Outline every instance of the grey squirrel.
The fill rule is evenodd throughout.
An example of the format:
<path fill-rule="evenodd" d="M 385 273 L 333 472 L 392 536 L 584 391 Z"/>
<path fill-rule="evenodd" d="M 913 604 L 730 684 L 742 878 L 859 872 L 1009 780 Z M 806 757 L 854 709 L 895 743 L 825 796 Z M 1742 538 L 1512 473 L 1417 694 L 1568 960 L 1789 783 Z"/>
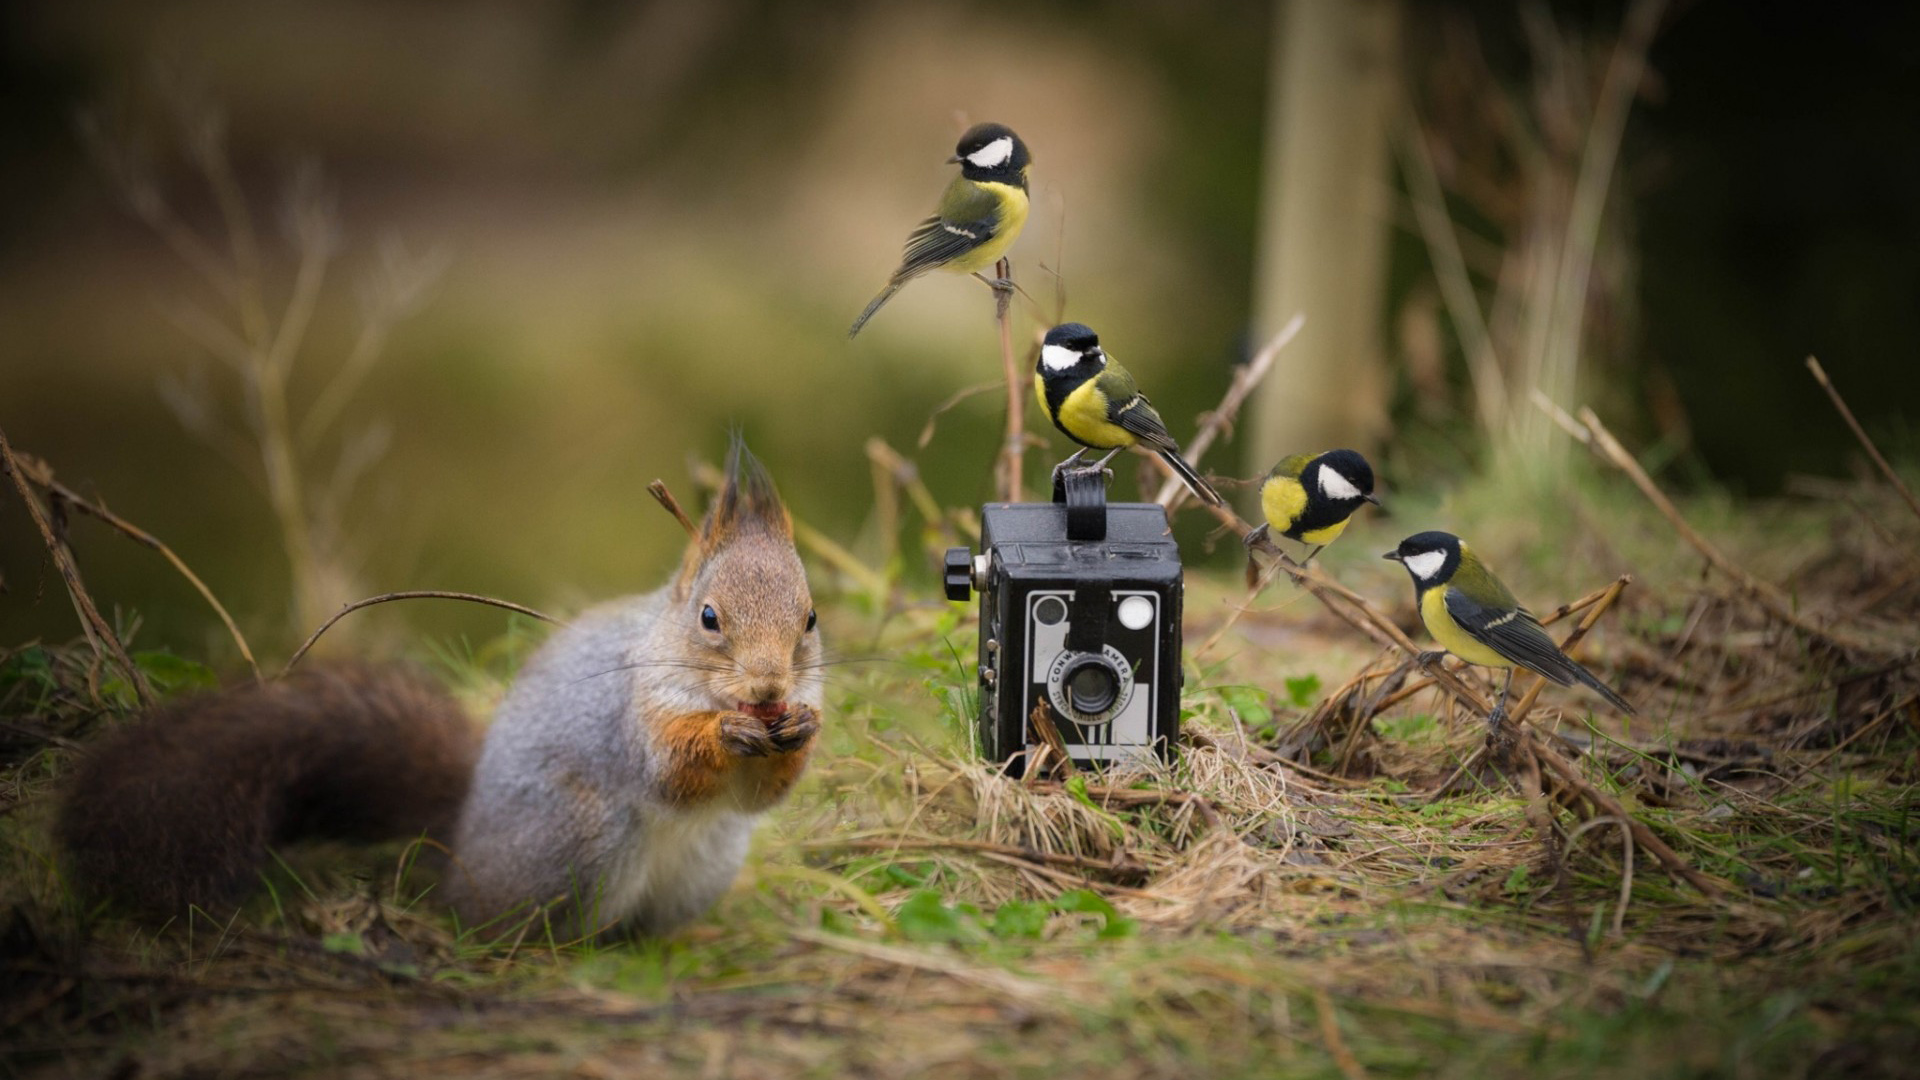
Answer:
<path fill-rule="evenodd" d="M 446 692 L 411 672 L 354 665 L 318 668 L 274 683 L 239 688 L 166 706 L 117 733 L 84 757 L 64 792 L 55 831 L 69 871 L 82 891 L 160 918 L 231 907 L 244 897 L 273 844 L 307 836 L 452 838 L 444 889 L 465 925 L 508 929 L 544 912 L 567 939 L 624 927 L 640 933 L 664 933 L 704 913 L 735 878 L 757 818 L 785 795 L 803 771 L 821 721 L 821 646 L 808 584 L 793 542 L 792 523 L 765 468 L 735 439 L 722 487 L 692 537 L 675 578 L 654 592 L 600 604 L 558 631 L 526 662 L 482 740 Z"/>

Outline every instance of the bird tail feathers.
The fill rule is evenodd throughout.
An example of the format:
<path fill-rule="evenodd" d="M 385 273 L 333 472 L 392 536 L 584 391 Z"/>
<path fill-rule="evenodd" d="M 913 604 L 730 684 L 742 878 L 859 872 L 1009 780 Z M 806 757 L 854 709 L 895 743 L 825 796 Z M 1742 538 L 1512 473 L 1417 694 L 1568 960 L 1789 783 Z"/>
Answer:
<path fill-rule="evenodd" d="M 1178 453 L 1161 449 L 1158 454 L 1180 477 L 1194 495 L 1210 506 L 1219 506 L 1223 504 L 1223 499 L 1214 488 L 1203 479 L 1198 474 Z"/>
<path fill-rule="evenodd" d="M 1627 700 L 1577 662 L 1572 664 L 1575 676 L 1579 681 L 1599 694 L 1617 709 L 1629 716 L 1637 715 L 1636 710 Z"/>
<path fill-rule="evenodd" d="M 900 281 L 891 281 L 869 304 L 852 325 L 847 334 L 850 340 L 858 335 L 865 325 L 883 305 L 887 303 L 898 290 L 904 282 Z"/>

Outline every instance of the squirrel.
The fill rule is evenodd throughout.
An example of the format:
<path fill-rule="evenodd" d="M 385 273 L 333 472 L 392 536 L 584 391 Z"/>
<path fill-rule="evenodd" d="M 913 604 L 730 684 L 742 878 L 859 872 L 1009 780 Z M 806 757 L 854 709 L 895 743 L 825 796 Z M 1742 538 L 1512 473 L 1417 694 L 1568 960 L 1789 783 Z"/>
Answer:
<path fill-rule="evenodd" d="M 452 844 L 443 886 L 462 924 L 501 933 L 543 914 L 569 939 L 620 929 L 663 934 L 699 916 L 729 887 L 743 861 L 753 827 L 801 776 L 820 726 L 823 686 L 817 618 L 787 512 L 765 468 L 734 438 L 722 488 L 696 528 L 675 577 L 659 590 L 598 605 L 559 630 L 528 659 L 481 739 L 448 693 L 415 672 L 362 665 L 331 666 L 162 706 L 85 754 L 64 792 L 54 829 L 70 875 L 82 893 L 158 918 L 237 907 L 277 843 L 314 836 L 366 839 L 427 836 Z"/>

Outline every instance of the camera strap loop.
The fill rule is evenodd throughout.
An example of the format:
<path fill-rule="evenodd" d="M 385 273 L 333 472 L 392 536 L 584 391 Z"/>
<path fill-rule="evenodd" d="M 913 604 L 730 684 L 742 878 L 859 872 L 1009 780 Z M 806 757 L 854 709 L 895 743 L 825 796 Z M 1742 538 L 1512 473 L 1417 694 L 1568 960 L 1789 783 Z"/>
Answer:
<path fill-rule="evenodd" d="M 1056 471 L 1054 501 L 1066 504 L 1067 538 L 1072 541 L 1097 542 L 1106 540 L 1107 530 L 1106 483 L 1104 469 L 1071 469 Z"/>

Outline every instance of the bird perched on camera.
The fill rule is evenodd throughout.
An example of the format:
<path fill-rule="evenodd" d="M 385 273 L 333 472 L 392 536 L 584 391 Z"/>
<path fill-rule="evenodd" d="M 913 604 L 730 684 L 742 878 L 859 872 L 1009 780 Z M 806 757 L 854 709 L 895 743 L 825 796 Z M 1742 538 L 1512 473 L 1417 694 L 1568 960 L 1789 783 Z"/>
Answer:
<path fill-rule="evenodd" d="M 961 138 L 949 163 L 960 164 L 961 170 L 946 189 L 935 212 L 908 235 L 901 262 L 885 286 L 849 328 L 849 339 L 857 335 L 871 317 L 907 282 L 933 268 L 974 274 L 1000 261 L 1025 225 L 1029 210 L 1027 171 L 1031 160 L 1027 147 L 1011 129 L 997 123 L 983 123 L 970 128 Z M 997 289 L 1011 290 L 1011 283 L 1004 274 L 987 283 Z"/>
<path fill-rule="evenodd" d="M 1274 533 L 1298 542 L 1314 545 L 1302 565 L 1308 562 L 1342 533 L 1351 517 L 1363 503 L 1380 504 L 1373 492 L 1375 480 L 1372 468 L 1363 456 L 1353 450 L 1339 449 L 1317 454 L 1296 454 L 1285 458 L 1273 467 L 1260 486 L 1261 507 L 1265 522 L 1248 533 L 1245 542 L 1250 547 Z"/>
<path fill-rule="evenodd" d="M 1382 557 L 1402 563 L 1413 578 L 1421 620 L 1438 643 L 1468 663 L 1507 669 L 1506 681 L 1490 722 L 1497 725 L 1504 719 L 1515 667 L 1523 667 L 1565 687 L 1577 681 L 1591 688 L 1624 713 L 1634 715 L 1634 708 L 1622 697 L 1562 651 L 1531 613 L 1519 606 L 1513 595 L 1457 535 L 1431 530 L 1410 536 Z M 1437 654 L 1422 654 L 1422 660 L 1429 663 Z"/>
<path fill-rule="evenodd" d="M 1155 453 L 1173 469 L 1195 496 L 1212 506 L 1222 505 L 1221 496 L 1182 458 L 1177 444 L 1147 398 L 1139 392 L 1132 376 L 1103 350 L 1094 331 L 1081 323 L 1065 323 L 1051 329 L 1044 337 L 1034 378 L 1037 399 L 1058 429 L 1083 446 L 1058 468 L 1071 468 L 1089 448 L 1109 451 L 1092 467 L 1101 468 L 1123 448 L 1139 445 Z"/>

